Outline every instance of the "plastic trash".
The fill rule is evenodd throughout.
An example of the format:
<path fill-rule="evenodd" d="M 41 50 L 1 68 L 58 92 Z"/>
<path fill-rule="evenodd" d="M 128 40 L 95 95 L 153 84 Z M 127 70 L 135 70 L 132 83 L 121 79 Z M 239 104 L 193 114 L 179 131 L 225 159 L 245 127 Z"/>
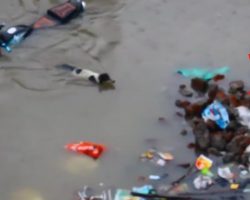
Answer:
<path fill-rule="evenodd" d="M 210 120 L 215 121 L 218 126 L 223 129 L 225 129 L 229 124 L 229 117 L 228 113 L 226 109 L 220 102 L 215 100 L 213 103 L 208 106 L 207 107 L 202 113 L 202 116 L 205 121 Z"/>
<path fill-rule="evenodd" d="M 247 107 L 243 106 L 240 106 L 236 108 L 238 112 L 240 119 L 240 123 L 244 126 L 248 126 L 246 127 L 250 128 L 250 111 Z"/>
<path fill-rule="evenodd" d="M 164 158 L 168 159 L 171 157 L 165 157 L 167 156 L 163 153 L 159 152 L 154 149 L 149 149 L 149 150 L 143 153 L 140 157 L 142 161 L 147 160 L 151 161 L 152 162 L 156 165 L 162 167 L 166 165 L 166 160 Z"/>
<path fill-rule="evenodd" d="M 160 180 L 162 178 L 158 175 L 149 175 L 148 179 L 149 178 L 151 180 Z"/>
<path fill-rule="evenodd" d="M 236 183 L 232 183 L 231 185 L 230 183 L 230 188 L 231 190 L 235 190 L 239 189 L 240 185 Z"/>
<path fill-rule="evenodd" d="M 242 179 L 249 179 L 250 178 L 250 174 L 248 170 L 241 170 L 240 173 L 239 177 Z"/>
<path fill-rule="evenodd" d="M 143 160 L 145 159 L 149 160 L 153 159 L 154 155 L 154 151 L 153 150 L 149 150 L 141 154 L 140 158 Z"/>
<path fill-rule="evenodd" d="M 167 161 L 173 160 L 174 158 L 174 157 L 171 153 L 167 152 L 158 152 L 158 155 L 163 159 Z"/>
<path fill-rule="evenodd" d="M 112 193 L 111 189 L 105 190 L 100 193 L 102 194 L 92 194 L 91 190 L 92 189 L 87 186 L 84 186 L 83 189 L 77 192 L 77 199 L 82 200 L 98 199 L 99 200 L 113 200 Z"/>
<path fill-rule="evenodd" d="M 166 161 L 162 159 L 153 159 L 155 160 L 155 164 L 158 166 L 161 166 L 162 167 L 166 165 Z"/>
<path fill-rule="evenodd" d="M 194 179 L 193 183 L 195 188 L 199 190 L 204 189 L 206 189 L 213 184 L 213 181 L 211 177 L 207 176 L 200 175 Z"/>
<path fill-rule="evenodd" d="M 203 155 L 200 155 L 196 160 L 195 165 L 197 169 L 201 170 L 206 169 L 210 169 L 212 166 L 213 165 L 213 161 L 207 157 Z"/>
<path fill-rule="evenodd" d="M 208 176 L 212 177 L 213 175 L 213 174 L 208 168 L 204 168 L 201 170 L 201 174 L 205 176 Z"/>
<path fill-rule="evenodd" d="M 136 197 L 135 197 L 131 195 L 129 190 L 119 189 L 117 189 L 116 192 L 114 200 L 145 200 L 144 198 Z"/>
<path fill-rule="evenodd" d="M 205 69 L 201 68 L 183 69 L 180 69 L 176 72 L 186 77 L 193 78 L 200 78 L 205 80 L 209 80 L 213 79 L 216 75 L 223 75 L 227 73 L 230 70 L 229 67 L 225 66 L 223 67 L 222 67 L 212 70 Z"/>
<path fill-rule="evenodd" d="M 80 142 L 78 143 L 71 143 L 66 145 L 65 148 L 66 149 L 70 151 L 71 151 L 82 154 L 86 155 L 94 159 L 98 159 L 103 153 L 106 149 L 107 148 L 103 145 L 98 144 L 90 142 Z"/>
<path fill-rule="evenodd" d="M 232 182 L 234 177 L 234 175 L 231 171 L 229 167 L 219 167 L 217 170 L 218 176 L 227 180 L 230 182 Z"/>
<path fill-rule="evenodd" d="M 243 193 L 250 193 L 250 188 L 247 188 L 243 190 Z"/>
<path fill-rule="evenodd" d="M 132 190 L 133 192 L 143 194 L 152 194 L 153 190 L 154 190 L 153 187 L 154 186 L 149 185 L 145 185 L 141 187 L 133 187 Z"/>
<path fill-rule="evenodd" d="M 166 174 L 160 175 L 149 175 L 148 178 L 150 180 L 160 180 L 165 178 L 169 176 L 168 175 L 166 172 Z"/>

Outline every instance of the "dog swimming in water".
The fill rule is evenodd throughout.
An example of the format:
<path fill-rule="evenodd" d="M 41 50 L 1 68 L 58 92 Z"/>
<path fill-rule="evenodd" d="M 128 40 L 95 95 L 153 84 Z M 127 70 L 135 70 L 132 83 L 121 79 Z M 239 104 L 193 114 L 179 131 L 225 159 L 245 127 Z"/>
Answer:
<path fill-rule="evenodd" d="M 63 64 L 55 66 L 59 69 L 62 69 L 69 72 L 75 77 L 88 81 L 94 84 L 98 85 L 101 90 L 115 89 L 115 81 L 111 79 L 109 74 L 107 73 L 98 73 L 88 69 L 84 69 L 67 64 Z"/>

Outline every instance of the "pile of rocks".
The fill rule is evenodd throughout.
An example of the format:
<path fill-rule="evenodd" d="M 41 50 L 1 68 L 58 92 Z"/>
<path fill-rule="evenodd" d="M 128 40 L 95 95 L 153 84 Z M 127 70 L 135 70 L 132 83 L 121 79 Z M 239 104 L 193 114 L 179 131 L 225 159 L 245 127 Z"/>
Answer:
<path fill-rule="evenodd" d="M 208 154 L 212 154 L 223 157 L 223 161 L 226 163 L 234 161 L 247 166 L 249 164 L 250 148 L 250 131 L 246 121 L 244 124 L 240 111 L 239 107 L 250 114 L 250 94 L 245 89 L 244 81 L 233 81 L 229 83 L 229 87 L 227 91 L 218 85 L 218 80 L 224 79 L 221 77 L 216 77 L 212 80 L 206 81 L 199 78 L 192 79 L 190 85 L 199 98 L 193 101 L 183 100 L 176 100 L 176 106 L 184 110 L 185 114 L 185 118 L 191 127 L 195 138 L 195 143 L 191 145 L 197 151 Z M 219 127 L 214 120 L 204 120 L 202 114 L 214 101 L 218 101 L 225 109 L 228 115 L 229 121 L 228 125 L 224 128 Z M 191 92 L 186 85 L 180 85 L 179 90 L 180 93 L 187 98 L 195 97 Z M 250 118 L 249 123 L 250 125 Z"/>

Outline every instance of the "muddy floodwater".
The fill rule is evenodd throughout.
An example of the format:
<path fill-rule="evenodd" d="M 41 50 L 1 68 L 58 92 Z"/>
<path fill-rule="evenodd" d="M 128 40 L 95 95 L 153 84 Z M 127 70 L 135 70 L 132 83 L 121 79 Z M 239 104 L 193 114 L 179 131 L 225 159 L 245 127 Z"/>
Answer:
<path fill-rule="evenodd" d="M 174 115 L 176 110 L 174 102 L 178 97 L 177 88 L 180 83 L 188 83 L 187 79 L 177 76 L 174 72 L 181 67 L 204 67 L 213 68 L 226 65 L 232 68 L 226 79 L 242 79 L 249 85 L 250 65 L 247 55 L 250 50 L 249 38 L 250 2 L 243 0 L 126 0 L 88 0 L 86 14 L 67 25 L 35 33 L 11 53 L 0 57 L 0 200 L 67 200 L 72 199 L 74 191 L 84 185 L 96 187 L 101 183 L 107 186 L 115 186 L 128 189 L 137 183 L 137 176 L 157 173 L 156 168 L 151 168 L 139 162 L 138 156 L 152 145 L 173 153 L 175 157 L 174 163 L 190 162 L 196 158 L 193 152 L 185 147 L 193 139 L 191 134 L 185 138 L 178 133 L 187 126 L 184 121 Z M 56 0 L 0 0 L 0 22 L 13 25 L 21 23 L 29 24 L 40 17 L 47 9 L 62 1 Z M 116 81 L 116 90 L 100 92 L 97 88 L 85 83 L 76 82 L 68 75 L 57 71 L 54 66 L 62 63 L 66 63 L 100 72 L 108 72 Z M 105 144 L 109 148 L 100 160 L 96 161 L 64 151 L 64 145 L 71 142 L 84 140 Z M 175 169 L 174 165 L 169 165 L 166 169 L 170 175 L 169 181 L 183 174 L 184 171 Z M 160 116 L 166 118 L 166 124 L 159 124 L 157 120 Z"/>

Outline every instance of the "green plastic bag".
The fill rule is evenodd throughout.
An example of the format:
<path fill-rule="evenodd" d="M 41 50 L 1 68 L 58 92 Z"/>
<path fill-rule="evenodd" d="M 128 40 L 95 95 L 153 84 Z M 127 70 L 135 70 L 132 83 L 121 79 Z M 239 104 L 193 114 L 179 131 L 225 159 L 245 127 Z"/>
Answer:
<path fill-rule="evenodd" d="M 200 68 L 184 69 L 180 69 L 176 72 L 186 77 L 193 78 L 200 78 L 204 80 L 208 80 L 212 79 L 217 75 L 224 75 L 230 70 L 229 67 L 226 66 L 215 69 L 212 70 Z"/>

